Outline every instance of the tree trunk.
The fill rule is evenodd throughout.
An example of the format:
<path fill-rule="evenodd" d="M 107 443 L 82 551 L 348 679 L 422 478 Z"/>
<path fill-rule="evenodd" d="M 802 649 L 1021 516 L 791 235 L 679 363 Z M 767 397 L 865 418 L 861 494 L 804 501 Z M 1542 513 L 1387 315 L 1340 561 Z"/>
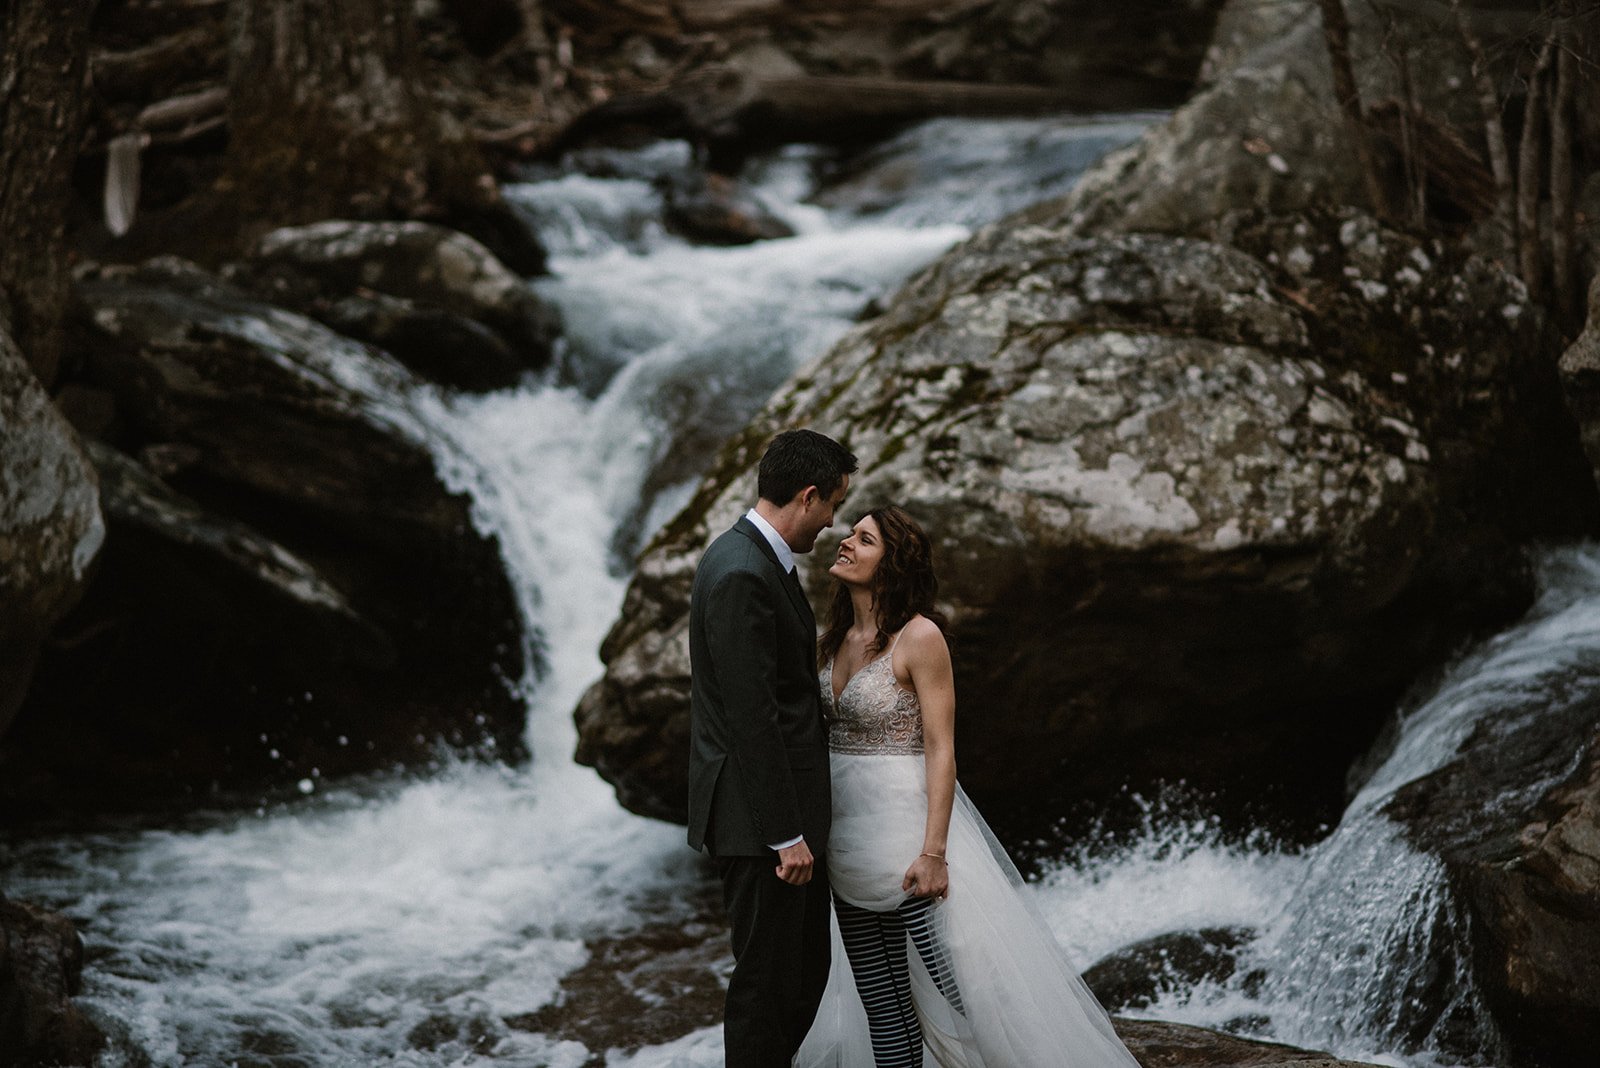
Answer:
<path fill-rule="evenodd" d="M 1341 0 L 1319 0 L 1325 40 L 1331 66 L 1334 91 L 1361 170 L 1371 209 L 1380 218 L 1389 219 L 1391 215 L 1374 147 L 1363 113 L 1350 50 L 1350 28 Z"/>
<path fill-rule="evenodd" d="M 1581 317 L 1576 289 L 1574 252 L 1575 218 L 1573 199 L 1573 116 L 1577 76 L 1577 58 L 1572 50 L 1575 43 L 1569 29 L 1564 28 L 1558 46 L 1556 84 L 1550 107 L 1551 288 L 1553 305 L 1563 329 L 1570 330 L 1578 327 Z"/>
<path fill-rule="evenodd" d="M 1555 50 L 1556 30 L 1552 27 L 1542 46 L 1528 81 L 1524 110 L 1524 123 L 1519 147 L 1517 211 L 1521 275 L 1533 300 L 1540 301 L 1544 298 L 1543 245 L 1538 211 L 1542 184 L 1542 136 L 1546 115 L 1544 101 L 1546 94 L 1545 81 Z"/>
<path fill-rule="evenodd" d="M 1427 163 L 1423 153 L 1420 135 L 1417 128 L 1422 109 L 1412 76 L 1409 49 L 1402 42 L 1396 46 L 1399 52 L 1396 62 L 1400 81 L 1403 106 L 1400 110 L 1403 155 L 1408 199 L 1408 218 L 1412 226 L 1420 230 L 1426 226 L 1428 206 L 1427 197 Z"/>
<path fill-rule="evenodd" d="M 1487 151 L 1495 188 L 1495 222 L 1507 257 L 1515 259 L 1517 252 L 1515 184 L 1513 178 L 1499 95 L 1490 72 L 1489 61 L 1480 38 L 1471 26 L 1462 8 L 1461 0 L 1451 0 L 1457 28 L 1470 59 L 1476 97 L 1485 135 Z"/>
<path fill-rule="evenodd" d="M 91 0 L 4 0 L 0 10 L 0 290 L 10 298 L 14 336 L 38 378 L 48 386 L 54 381 L 62 349 L 61 321 L 70 282 L 64 230 L 72 196 L 71 175 L 81 136 Z"/>
<path fill-rule="evenodd" d="M 288 224 L 337 214 L 364 217 L 429 214 L 444 205 L 475 202 L 484 196 L 479 180 L 486 170 L 473 147 L 449 136 L 423 90 L 413 0 L 231 0 L 229 15 L 229 148 L 224 189 L 246 217 Z"/>

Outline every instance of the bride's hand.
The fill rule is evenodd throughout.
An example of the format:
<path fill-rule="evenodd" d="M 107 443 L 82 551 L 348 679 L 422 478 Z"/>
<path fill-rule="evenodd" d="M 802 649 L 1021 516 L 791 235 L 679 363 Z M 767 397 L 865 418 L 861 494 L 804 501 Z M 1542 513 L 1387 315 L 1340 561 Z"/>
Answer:
<path fill-rule="evenodd" d="M 948 897 L 949 888 L 948 865 L 944 859 L 924 854 L 916 859 L 906 873 L 902 883 L 902 889 L 918 897 L 930 897 L 942 900 Z"/>

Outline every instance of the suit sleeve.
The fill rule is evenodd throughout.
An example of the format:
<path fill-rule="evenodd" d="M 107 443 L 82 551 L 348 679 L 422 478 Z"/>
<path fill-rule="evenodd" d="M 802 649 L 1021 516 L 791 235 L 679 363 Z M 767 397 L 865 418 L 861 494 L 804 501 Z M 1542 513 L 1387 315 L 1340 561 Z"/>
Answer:
<path fill-rule="evenodd" d="M 710 591 L 706 614 L 706 637 L 728 721 L 731 746 L 725 773 L 729 772 L 752 817 L 761 840 L 769 844 L 802 835 L 801 811 L 785 744 L 777 719 L 777 626 L 773 588 L 757 574 L 738 569 L 720 578 Z"/>

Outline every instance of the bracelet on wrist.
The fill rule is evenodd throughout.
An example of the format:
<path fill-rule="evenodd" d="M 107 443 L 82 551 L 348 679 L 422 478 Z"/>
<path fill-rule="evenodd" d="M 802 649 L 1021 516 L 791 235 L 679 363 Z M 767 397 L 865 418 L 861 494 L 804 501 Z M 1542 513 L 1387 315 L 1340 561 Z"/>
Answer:
<path fill-rule="evenodd" d="M 930 857 L 941 860 L 948 865 L 948 860 L 942 853 L 922 852 L 919 856 Z"/>

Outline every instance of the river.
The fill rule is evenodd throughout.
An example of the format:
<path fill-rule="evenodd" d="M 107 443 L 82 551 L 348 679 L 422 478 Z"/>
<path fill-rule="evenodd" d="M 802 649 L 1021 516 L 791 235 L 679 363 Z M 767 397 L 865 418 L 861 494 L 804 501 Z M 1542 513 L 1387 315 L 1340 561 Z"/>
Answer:
<path fill-rule="evenodd" d="M 633 549 L 685 501 L 716 440 L 739 427 L 779 383 L 833 342 L 870 306 L 977 226 L 1068 186 L 1092 160 L 1136 135 L 1152 116 L 928 124 L 906 133 L 843 175 L 821 150 L 795 146 L 753 162 L 745 177 L 762 203 L 796 235 L 740 248 L 693 247 L 664 230 L 658 179 L 684 166 L 689 149 L 678 142 L 590 156 L 505 190 L 551 249 L 551 276 L 532 283 L 567 319 L 557 373 L 482 397 L 422 388 L 406 401 L 422 418 L 447 483 L 471 495 L 476 523 L 499 539 L 539 668 L 518 683 L 528 704 L 529 766 L 509 768 L 443 756 L 436 772 L 331 785 L 306 780 L 301 801 L 248 812 L 201 813 L 165 829 L 112 830 L 13 841 L 0 866 L 8 894 L 56 906 L 77 921 L 89 948 L 83 1002 L 114 1037 L 106 1068 L 191 1065 L 290 1068 L 330 1065 L 665 1066 L 721 1064 L 718 1030 L 702 1027 L 662 1045 L 608 1051 L 513 1024 L 549 1004 L 595 940 L 691 919 L 706 897 L 708 873 L 684 846 L 682 829 L 626 814 L 597 775 L 573 763 L 572 707 L 601 670 L 596 650 L 619 609 Z M 1470 1016 L 1476 995 L 1448 940 L 1453 918 L 1436 864 L 1408 849 L 1379 810 L 1393 788 L 1443 763 L 1480 715 L 1547 674 L 1600 661 L 1600 554 L 1569 548 L 1545 557 L 1546 595 L 1527 620 L 1467 655 L 1436 687 L 1397 712 L 1393 741 L 1337 828 L 1313 847 L 1283 848 L 1268 837 L 1231 834 L 1191 807 L 1150 802 L 1143 827 L 1045 861 L 1037 886 L 1056 935 L 1081 967 L 1137 940 L 1178 930 L 1233 926 L 1249 932 L 1233 977 L 1172 985 L 1139 1015 L 1216 1026 L 1396 1065 L 1433 1066 L 1460 1059 L 1405 1010 L 1416 985 L 1445 966 L 1457 1008 Z M 1476 1064 L 1498 1057 L 1493 1033 L 1475 1031 Z"/>

